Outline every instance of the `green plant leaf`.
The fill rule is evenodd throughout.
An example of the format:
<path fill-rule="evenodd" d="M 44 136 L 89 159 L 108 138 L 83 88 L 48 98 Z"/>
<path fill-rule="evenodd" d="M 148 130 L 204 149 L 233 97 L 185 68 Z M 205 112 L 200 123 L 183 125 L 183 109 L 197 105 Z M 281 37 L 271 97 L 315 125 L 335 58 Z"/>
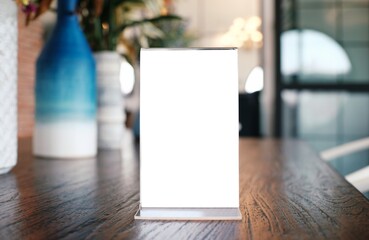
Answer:
<path fill-rule="evenodd" d="M 129 3 L 138 3 L 143 4 L 146 2 L 143 0 L 115 0 L 113 4 L 114 6 L 118 6 L 122 4 Z"/>
<path fill-rule="evenodd" d="M 139 25 L 146 23 L 154 23 L 159 22 L 165 20 L 182 20 L 182 18 L 176 15 L 164 15 L 166 16 L 162 16 L 151 18 L 147 18 L 137 21 L 131 21 L 126 23 L 119 26 L 114 30 L 114 34 L 117 35 L 119 34 L 127 28 Z"/>

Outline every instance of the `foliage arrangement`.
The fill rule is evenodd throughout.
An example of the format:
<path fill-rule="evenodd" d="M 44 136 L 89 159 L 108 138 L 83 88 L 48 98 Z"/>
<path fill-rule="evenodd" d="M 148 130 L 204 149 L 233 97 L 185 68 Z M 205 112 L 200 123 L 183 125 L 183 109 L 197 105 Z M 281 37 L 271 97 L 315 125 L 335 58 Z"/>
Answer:
<path fill-rule="evenodd" d="M 161 14 L 162 1 L 154 0 L 112 0 L 110 1 L 98 1 L 100 5 L 96 6 L 96 1 L 80 1 L 81 17 L 81 25 L 93 50 L 97 51 L 104 50 L 115 50 L 117 44 L 126 42 L 124 35 L 125 30 L 136 27 L 136 32 L 139 27 L 141 35 L 142 45 L 145 45 L 144 39 L 147 37 L 155 38 L 159 38 L 163 36 L 163 33 L 153 24 L 164 21 L 180 20 L 181 18 L 175 15 L 165 14 Z"/>
<path fill-rule="evenodd" d="M 187 33 L 186 28 L 186 22 L 173 14 L 174 10 L 172 0 L 164 0 L 160 1 L 154 0 L 147 9 L 149 13 L 157 13 L 160 11 L 160 17 L 152 21 L 147 22 L 143 24 L 138 24 L 135 26 L 127 28 L 120 36 L 118 46 L 124 46 L 127 60 L 134 64 L 139 58 L 140 47 L 187 47 L 195 38 L 194 36 Z M 131 15 L 135 11 L 130 11 Z M 158 2 L 162 2 L 158 6 Z"/>
<path fill-rule="evenodd" d="M 181 36 L 184 30 L 184 25 L 180 17 L 170 13 L 166 7 L 171 2 L 168 0 L 79 0 L 76 12 L 79 17 L 81 26 L 93 51 L 109 50 L 114 51 L 119 46 L 124 47 L 123 51 L 131 62 L 135 62 L 137 58 L 137 52 L 140 47 L 149 47 L 152 43 L 156 46 L 160 46 L 159 42 L 173 38 L 173 30 L 177 31 L 177 36 Z M 16 0 L 26 15 L 26 24 L 36 19 L 45 12 L 49 10 L 56 10 L 51 8 L 53 0 Z"/>

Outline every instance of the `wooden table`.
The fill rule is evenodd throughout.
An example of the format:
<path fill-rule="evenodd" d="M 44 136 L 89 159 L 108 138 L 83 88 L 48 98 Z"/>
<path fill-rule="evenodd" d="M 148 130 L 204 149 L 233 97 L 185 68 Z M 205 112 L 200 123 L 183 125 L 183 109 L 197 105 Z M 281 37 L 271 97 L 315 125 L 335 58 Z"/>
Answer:
<path fill-rule="evenodd" d="M 325 163 L 304 143 L 297 141 L 288 141 L 245 139 L 240 139 L 240 198 L 243 221 L 135 221 L 133 217 L 138 207 L 139 197 L 139 161 L 134 157 L 122 158 L 120 151 L 101 151 L 97 160 L 54 160 L 34 158 L 31 153 L 31 140 L 20 140 L 19 163 L 12 173 L 0 176 L 0 239 L 55 239 L 59 238 L 72 239 L 108 239 L 112 238 L 149 239 L 369 239 L 369 203 L 360 192 L 355 189 Z"/>

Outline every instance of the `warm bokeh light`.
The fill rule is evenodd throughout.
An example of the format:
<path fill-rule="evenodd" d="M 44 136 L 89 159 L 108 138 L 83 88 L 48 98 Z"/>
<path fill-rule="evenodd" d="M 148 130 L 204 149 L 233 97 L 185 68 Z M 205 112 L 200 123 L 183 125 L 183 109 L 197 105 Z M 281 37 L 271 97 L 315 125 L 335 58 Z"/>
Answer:
<path fill-rule="evenodd" d="M 243 18 L 239 17 L 234 20 L 227 33 L 222 36 L 222 41 L 224 45 L 229 46 L 248 49 L 261 47 L 262 45 L 263 36 L 260 29 L 261 25 L 261 18 L 257 16 L 253 16 L 249 18 Z"/>
<path fill-rule="evenodd" d="M 123 60 L 121 64 L 120 71 L 120 78 L 121 90 L 124 95 L 126 95 L 130 94 L 133 90 L 135 82 L 135 76 L 134 69 L 130 63 L 129 63 L 125 60 Z"/>

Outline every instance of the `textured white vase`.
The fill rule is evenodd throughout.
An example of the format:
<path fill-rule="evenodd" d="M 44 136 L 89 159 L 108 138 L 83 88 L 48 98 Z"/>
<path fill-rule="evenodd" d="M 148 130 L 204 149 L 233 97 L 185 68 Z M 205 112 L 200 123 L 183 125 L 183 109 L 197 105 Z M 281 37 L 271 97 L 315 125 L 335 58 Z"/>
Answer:
<path fill-rule="evenodd" d="M 6 0 L 0 0 L 0 174 L 8 172 L 16 165 L 17 157 L 17 32 L 17 8 L 14 1 Z"/>
<path fill-rule="evenodd" d="M 98 90 L 98 147 L 102 149 L 117 149 L 121 148 L 124 129 L 125 116 L 123 95 L 121 91 L 120 78 L 120 72 L 122 60 L 121 56 L 117 53 L 112 51 L 103 51 L 94 54 L 96 63 Z"/>

